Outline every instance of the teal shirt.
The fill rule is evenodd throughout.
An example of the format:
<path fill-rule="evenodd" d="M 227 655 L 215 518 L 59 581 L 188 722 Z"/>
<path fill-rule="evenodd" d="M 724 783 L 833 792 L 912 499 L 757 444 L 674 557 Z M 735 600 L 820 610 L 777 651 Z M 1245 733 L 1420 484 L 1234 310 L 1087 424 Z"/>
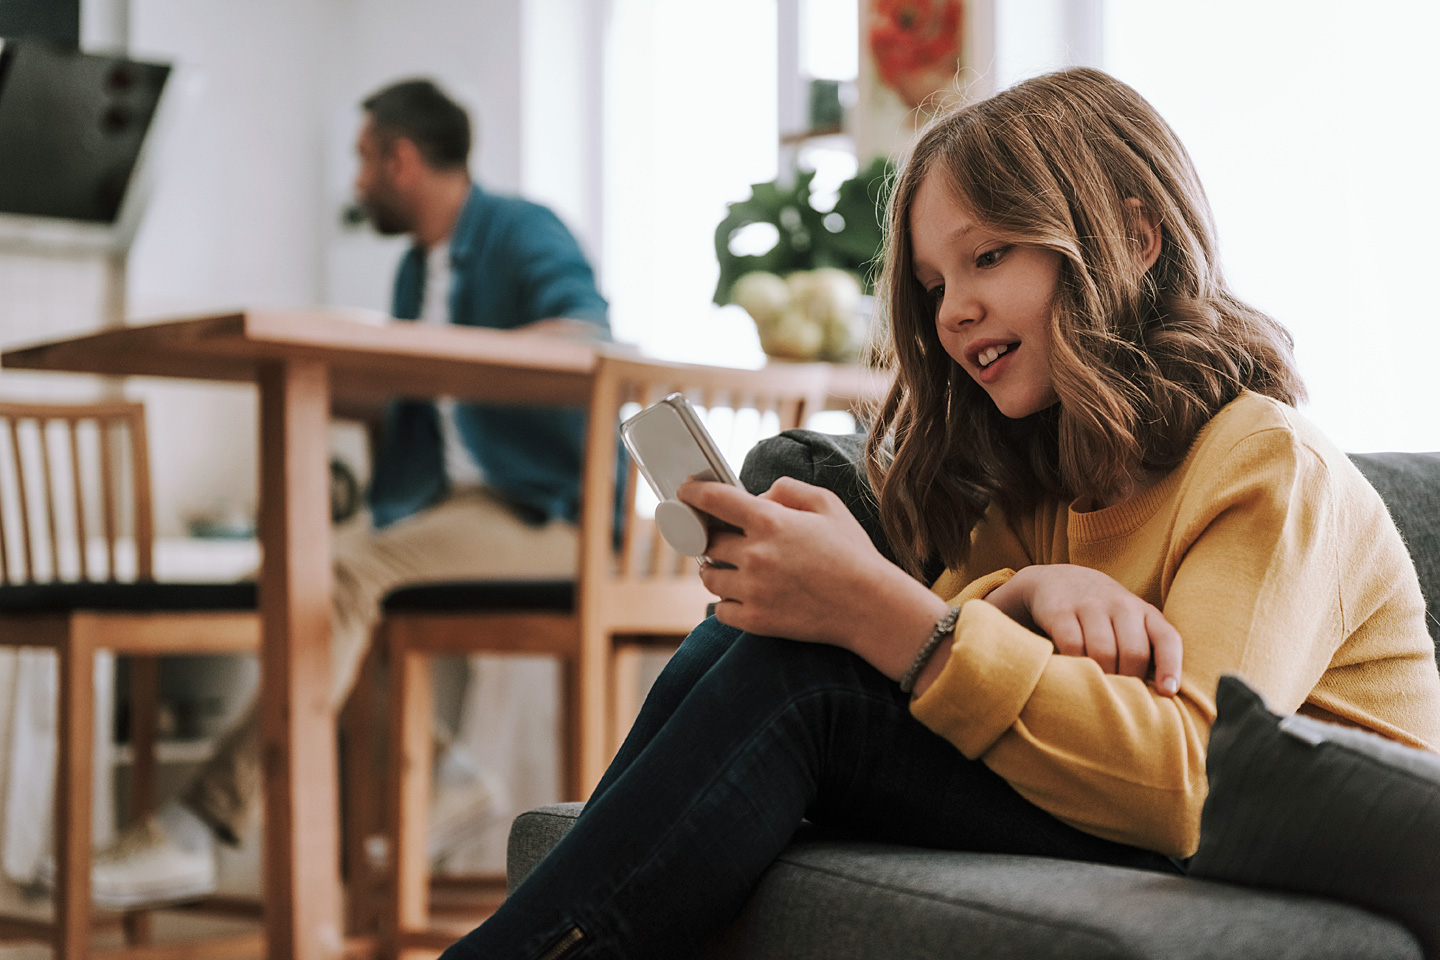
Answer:
<path fill-rule="evenodd" d="M 606 302 L 596 290 L 594 273 L 574 237 L 550 209 L 522 199 L 491 194 L 474 185 L 450 239 L 452 278 L 449 309 L 451 323 L 508 330 L 549 318 L 569 318 L 593 323 L 597 339 L 610 339 Z M 457 403 L 455 418 L 463 443 L 482 470 L 487 486 L 510 502 L 527 519 L 540 524 L 554 518 L 577 520 L 586 415 L 579 409 L 487 404 Z M 430 400 L 396 400 L 387 407 L 382 443 L 374 466 L 369 501 L 376 527 L 383 527 L 435 503 L 448 492 L 438 412 Z M 405 321 L 420 317 L 426 259 L 422 250 L 413 246 L 401 261 L 395 281 L 392 315 Z"/>

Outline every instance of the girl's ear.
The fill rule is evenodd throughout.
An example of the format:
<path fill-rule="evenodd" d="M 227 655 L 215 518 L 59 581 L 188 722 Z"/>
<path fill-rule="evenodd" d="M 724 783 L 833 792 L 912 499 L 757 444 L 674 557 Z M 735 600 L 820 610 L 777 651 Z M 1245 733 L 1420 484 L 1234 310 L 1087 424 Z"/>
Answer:
<path fill-rule="evenodd" d="M 1137 198 L 1132 197 L 1125 200 L 1127 225 L 1131 238 L 1136 244 L 1136 262 L 1142 275 L 1152 267 L 1157 260 L 1162 246 L 1162 231 L 1160 225 L 1151 211 Z"/>

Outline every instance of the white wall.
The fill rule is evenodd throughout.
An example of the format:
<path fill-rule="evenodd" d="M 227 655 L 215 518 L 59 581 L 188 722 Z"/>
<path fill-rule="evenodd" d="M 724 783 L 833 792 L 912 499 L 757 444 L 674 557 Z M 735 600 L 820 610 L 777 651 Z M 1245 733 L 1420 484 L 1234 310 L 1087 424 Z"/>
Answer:
<path fill-rule="evenodd" d="M 527 193 L 553 205 L 593 255 L 599 253 L 599 35 L 608 7 L 602 0 L 323 0 L 85 0 L 85 42 L 112 49 L 127 38 L 133 55 L 177 62 L 188 75 L 190 93 L 165 145 L 157 187 L 129 260 L 126 317 L 143 320 L 248 307 L 338 305 L 388 309 L 391 276 L 404 242 L 340 227 L 339 216 L 350 195 L 360 98 L 392 80 L 411 75 L 432 76 L 469 106 L 480 130 L 474 172 L 492 190 Z M 130 381 L 124 390 L 150 404 L 157 519 L 162 536 L 178 534 L 191 513 L 255 505 L 255 402 L 253 389 L 166 381 Z M 88 331 L 104 324 L 109 289 L 103 260 L 0 251 L 0 348 Z M 0 391 L 10 396 L 87 396 L 99 389 L 94 379 L 0 372 Z"/>
<path fill-rule="evenodd" d="M 468 108 L 477 132 L 472 168 L 483 183 L 498 190 L 515 191 L 520 185 L 520 0 L 418 0 L 401 4 L 383 0 L 319 0 L 329 13 L 331 29 L 324 42 L 331 54 L 323 81 L 322 106 L 316 129 L 323 134 L 324 188 L 323 228 L 326 234 L 325 299 L 332 304 L 389 309 L 391 277 L 405 241 L 377 237 L 366 228 L 341 229 L 338 219 L 343 205 L 349 201 L 356 166 L 352 147 L 361 122 L 360 100 L 387 83 L 403 77 L 424 76 L 436 80 Z"/>
<path fill-rule="evenodd" d="M 313 305 L 320 302 L 319 135 L 314 122 L 323 72 L 324 9 L 315 4 L 260 0 L 238 4 L 212 0 L 130 0 L 131 49 L 136 56 L 176 61 L 190 93 L 168 138 L 157 188 L 130 257 L 128 316 L 142 320 L 248 307 Z M 237 508 L 253 512 L 256 498 L 256 403 L 253 389 L 166 381 L 132 381 L 126 392 L 147 402 L 153 438 L 152 453 L 158 526 L 162 534 L 181 534 L 185 518 L 193 514 Z"/>
<path fill-rule="evenodd" d="M 1440 188 L 1434 161 L 1440 138 L 1435 116 L 1440 80 L 1434 68 L 1434 38 L 1440 31 L 1440 6 L 1419 0 L 1378 0 L 1362 5 L 1294 0 L 1216 0 L 1193 10 L 1141 0 L 1107 0 L 1106 64 L 1156 105 L 1189 148 L 1214 207 L 1227 274 L 1238 292 L 1287 326 L 1295 336 L 1298 359 L 1312 393 L 1307 414 L 1345 450 L 1440 449 L 1440 422 L 1434 415 L 1434 358 L 1440 351 L 1440 318 L 1433 283 L 1440 254 Z"/>
<path fill-rule="evenodd" d="M 1101 6 L 1105 0 L 994 0 L 995 38 L 994 89 L 1001 89 L 1027 77 L 1044 72 L 1080 65 L 1099 66 L 1101 57 Z"/>
<path fill-rule="evenodd" d="M 127 3 L 86 4 L 86 41 L 111 49 L 128 37 L 134 55 L 178 63 L 190 93 L 165 143 L 157 186 L 129 259 L 126 316 L 143 319 L 254 306 L 304 306 L 319 303 L 321 254 L 318 191 L 320 168 L 314 117 L 322 72 L 315 51 L 324 51 L 321 6 L 262 0 L 238 4 L 209 0 L 131 0 Z M 252 389 L 155 381 L 129 381 L 124 392 L 148 403 L 158 528 L 161 535 L 178 535 L 188 514 L 234 503 L 253 509 L 255 498 L 255 401 Z M 12 253 L 0 253 L 0 347 L 51 339 L 99 328 L 106 322 L 107 278 L 103 259 Z M 0 388 L 7 396 L 93 395 L 98 386 L 93 379 L 0 373 Z"/>
<path fill-rule="evenodd" d="M 606 77 L 607 121 L 604 133 L 606 162 L 605 289 L 612 302 L 611 320 L 617 336 L 670 359 L 748 365 L 763 363 L 753 323 L 737 306 L 716 307 L 710 302 L 719 270 L 714 251 L 714 230 L 726 215 L 726 203 L 748 197 L 751 183 L 773 180 L 777 175 L 776 54 L 776 0 L 733 0 L 725 5 L 666 0 L 615 0 Z"/>

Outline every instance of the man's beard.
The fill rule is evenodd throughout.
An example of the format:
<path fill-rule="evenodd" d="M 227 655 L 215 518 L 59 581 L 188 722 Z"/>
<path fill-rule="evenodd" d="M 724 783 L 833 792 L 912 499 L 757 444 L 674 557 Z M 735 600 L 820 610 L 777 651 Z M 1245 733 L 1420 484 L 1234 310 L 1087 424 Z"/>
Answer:
<path fill-rule="evenodd" d="M 392 204 L 388 203 L 382 198 L 373 197 L 360 199 L 359 203 L 364 210 L 371 225 L 380 235 L 391 236 L 409 233 L 412 228 L 408 218 Z"/>

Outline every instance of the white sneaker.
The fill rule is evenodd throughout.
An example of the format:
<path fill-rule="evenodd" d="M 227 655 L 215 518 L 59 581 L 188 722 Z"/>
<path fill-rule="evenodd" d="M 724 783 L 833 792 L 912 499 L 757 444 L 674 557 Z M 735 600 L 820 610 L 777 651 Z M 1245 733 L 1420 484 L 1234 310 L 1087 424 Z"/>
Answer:
<path fill-rule="evenodd" d="M 443 749 L 437 767 L 429 818 L 427 853 L 432 864 L 436 864 L 490 823 L 508 813 L 508 804 L 493 782 L 463 751 L 452 746 Z"/>
<path fill-rule="evenodd" d="M 172 839 L 150 819 L 122 832 L 113 843 L 94 854 L 91 871 L 92 901 L 98 908 L 113 910 L 130 909 L 198 898 L 214 892 L 216 884 L 216 867 L 213 847 L 185 848 Z M 39 881 L 47 887 L 54 887 L 54 860 L 48 857 L 40 866 Z"/>

